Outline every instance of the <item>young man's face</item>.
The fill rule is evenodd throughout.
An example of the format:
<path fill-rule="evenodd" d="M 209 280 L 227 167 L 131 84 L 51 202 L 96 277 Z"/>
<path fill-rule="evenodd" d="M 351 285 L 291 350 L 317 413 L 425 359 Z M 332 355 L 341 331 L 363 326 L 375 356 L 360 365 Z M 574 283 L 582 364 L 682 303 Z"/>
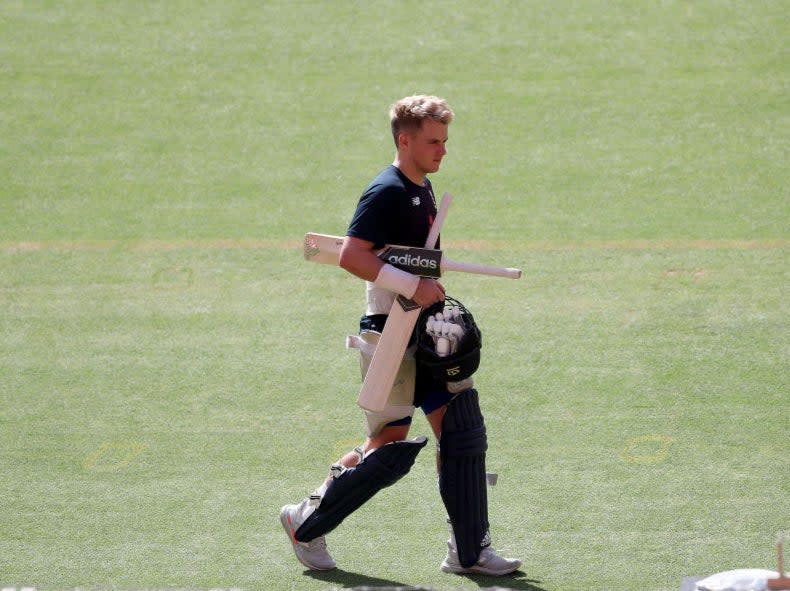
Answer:
<path fill-rule="evenodd" d="M 413 166 L 424 175 L 438 171 L 446 151 L 445 145 L 448 139 L 448 125 L 432 120 L 424 120 L 421 127 L 414 132 L 405 134 L 404 141 L 407 155 Z"/>

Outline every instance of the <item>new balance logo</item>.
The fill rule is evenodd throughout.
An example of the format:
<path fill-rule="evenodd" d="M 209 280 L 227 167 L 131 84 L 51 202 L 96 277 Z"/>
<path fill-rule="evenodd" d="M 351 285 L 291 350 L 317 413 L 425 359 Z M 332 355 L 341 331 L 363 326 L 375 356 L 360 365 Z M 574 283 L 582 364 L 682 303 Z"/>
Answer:
<path fill-rule="evenodd" d="M 412 205 L 416 207 L 420 205 L 421 201 L 419 196 L 415 196 L 411 198 Z"/>

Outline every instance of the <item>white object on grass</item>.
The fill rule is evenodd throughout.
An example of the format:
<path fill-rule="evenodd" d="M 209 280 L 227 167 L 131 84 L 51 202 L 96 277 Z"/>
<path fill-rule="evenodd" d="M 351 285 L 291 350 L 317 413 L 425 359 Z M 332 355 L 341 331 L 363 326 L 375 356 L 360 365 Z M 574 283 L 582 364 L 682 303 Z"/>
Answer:
<path fill-rule="evenodd" d="M 767 590 L 767 579 L 778 577 L 777 572 L 764 569 L 737 569 L 714 574 L 696 583 L 696 591 L 763 591 Z"/>

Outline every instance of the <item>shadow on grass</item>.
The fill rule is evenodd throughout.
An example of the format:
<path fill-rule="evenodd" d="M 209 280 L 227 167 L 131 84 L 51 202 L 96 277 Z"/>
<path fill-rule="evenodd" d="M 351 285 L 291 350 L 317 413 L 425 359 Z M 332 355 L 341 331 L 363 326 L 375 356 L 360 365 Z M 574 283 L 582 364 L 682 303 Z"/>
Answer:
<path fill-rule="evenodd" d="M 508 575 L 494 577 L 483 575 L 457 575 L 461 578 L 469 580 L 484 589 L 491 587 L 505 591 L 548 591 L 543 587 L 539 586 L 540 580 L 527 578 L 526 574 L 520 570 Z"/>
<path fill-rule="evenodd" d="M 363 587 L 409 587 L 405 583 L 364 575 L 336 568 L 328 571 L 318 571 L 308 570 L 304 571 L 305 575 L 320 581 L 327 582 L 346 588 Z"/>
<path fill-rule="evenodd" d="M 401 582 L 364 575 L 339 569 L 334 569 L 330 571 L 314 571 L 308 570 L 304 571 L 305 575 L 320 581 L 331 583 L 345 589 L 365 588 L 370 590 L 381 588 L 387 589 L 396 588 L 404 590 L 410 589 L 421 590 L 430 588 L 417 587 Z M 517 571 L 509 575 L 495 577 L 482 575 L 458 575 L 459 587 L 464 586 L 466 581 L 470 581 L 484 589 L 494 587 L 499 591 L 547 591 L 538 585 L 540 581 L 527 578 L 525 573 Z"/>

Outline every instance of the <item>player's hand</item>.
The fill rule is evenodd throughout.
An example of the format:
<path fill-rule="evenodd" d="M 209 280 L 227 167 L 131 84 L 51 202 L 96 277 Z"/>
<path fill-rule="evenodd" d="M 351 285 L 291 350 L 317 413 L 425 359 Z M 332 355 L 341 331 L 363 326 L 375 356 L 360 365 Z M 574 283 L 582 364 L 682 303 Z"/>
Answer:
<path fill-rule="evenodd" d="M 445 290 L 441 283 L 434 279 L 426 278 L 422 277 L 420 280 L 416 291 L 412 299 L 416 303 L 423 308 L 428 307 L 434 304 L 445 301 Z"/>

